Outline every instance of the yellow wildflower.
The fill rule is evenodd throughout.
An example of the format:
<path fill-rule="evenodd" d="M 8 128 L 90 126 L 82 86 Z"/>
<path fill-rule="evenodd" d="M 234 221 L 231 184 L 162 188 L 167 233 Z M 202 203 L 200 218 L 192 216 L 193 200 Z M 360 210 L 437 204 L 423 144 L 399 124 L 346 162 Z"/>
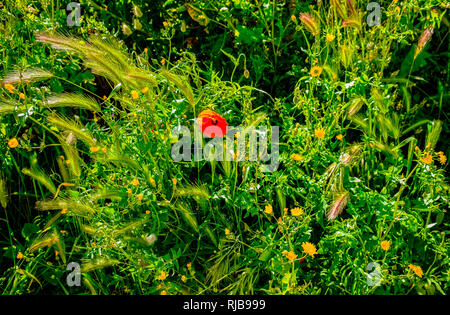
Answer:
<path fill-rule="evenodd" d="M 292 22 L 294 22 L 295 23 L 297 19 L 295 15 L 292 15 L 291 18 Z"/>
<path fill-rule="evenodd" d="M 299 154 L 295 154 L 295 153 L 291 155 L 291 158 L 296 161 L 301 161 L 303 160 L 303 156 Z"/>
<path fill-rule="evenodd" d="M 292 209 L 291 210 L 291 214 L 294 216 L 301 216 L 299 215 L 303 214 L 303 209 L 299 207 L 297 207 Z"/>
<path fill-rule="evenodd" d="M 68 209 L 67 208 L 63 208 L 61 211 L 61 214 L 67 214 Z"/>
<path fill-rule="evenodd" d="M 234 32 L 235 37 L 239 37 L 239 31 L 236 29 Z"/>
<path fill-rule="evenodd" d="M 14 87 L 13 85 L 8 83 L 9 84 L 4 84 L 4 88 L 8 90 L 10 94 L 11 93 L 14 93 Z"/>
<path fill-rule="evenodd" d="M 24 93 L 20 93 L 19 95 L 19 99 L 25 99 L 25 94 Z"/>
<path fill-rule="evenodd" d="M 161 62 L 162 66 L 164 66 L 166 62 L 166 59 L 164 58 L 162 58 Z"/>
<path fill-rule="evenodd" d="M 143 197 L 143 194 L 139 194 L 138 193 L 137 198 L 139 202 L 142 201 Z"/>
<path fill-rule="evenodd" d="M 441 151 L 437 153 L 439 156 L 440 161 L 441 165 L 444 165 L 446 163 L 447 159 L 447 158 L 442 151 Z"/>
<path fill-rule="evenodd" d="M 230 234 L 230 230 L 227 228 L 225 228 L 225 235 L 229 235 Z"/>
<path fill-rule="evenodd" d="M 418 266 L 410 264 L 409 267 L 414 273 L 421 278 L 422 278 L 423 274 L 423 272 L 420 266 Z"/>
<path fill-rule="evenodd" d="M 22 253 L 20 252 L 18 253 L 16 258 L 18 259 L 22 259 L 24 257 Z"/>
<path fill-rule="evenodd" d="M 131 95 L 133 99 L 137 99 L 139 95 L 137 91 L 136 90 L 132 90 L 131 93 Z"/>
<path fill-rule="evenodd" d="M 161 281 L 165 279 L 167 276 L 167 274 L 163 271 L 161 271 L 161 273 L 157 278 L 157 280 L 161 280 Z"/>
<path fill-rule="evenodd" d="M 322 68 L 319 66 L 315 66 L 313 67 L 312 67 L 310 71 L 310 75 L 313 77 L 318 77 L 322 72 Z"/>
<path fill-rule="evenodd" d="M 99 147 L 95 146 L 94 147 L 90 147 L 90 151 L 93 153 L 95 153 L 99 151 L 101 149 Z"/>
<path fill-rule="evenodd" d="M 342 141 L 343 140 L 343 136 L 344 135 L 340 134 L 336 136 L 337 140 Z"/>
<path fill-rule="evenodd" d="M 148 48 L 144 48 L 144 53 L 147 53 L 148 52 Z"/>
<path fill-rule="evenodd" d="M 163 24 L 163 25 L 166 29 L 169 25 L 168 22 L 164 21 Z"/>
<path fill-rule="evenodd" d="M 163 291 L 161 291 L 160 295 L 167 295 L 167 293 L 164 289 Z"/>
<path fill-rule="evenodd" d="M 292 251 L 289 251 L 286 255 L 287 258 L 291 261 L 295 260 L 295 259 L 299 256 Z"/>
<path fill-rule="evenodd" d="M 186 276 L 182 275 L 181 278 L 182 281 L 185 282 L 186 282 L 187 279 Z"/>
<path fill-rule="evenodd" d="M 380 245 L 381 247 L 384 251 L 388 251 L 390 247 L 390 242 L 388 241 L 382 241 Z"/>
<path fill-rule="evenodd" d="M 13 138 L 9 140 L 8 142 L 8 146 L 11 150 L 12 149 L 16 148 L 19 144 L 17 139 L 15 138 Z"/>
<path fill-rule="evenodd" d="M 421 159 L 422 162 L 429 165 L 430 164 L 432 163 L 433 159 L 431 155 L 432 154 L 427 153 L 427 155 Z"/>
<path fill-rule="evenodd" d="M 188 269 L 191 269 L 192 265 L 193 264 L 189 263 L 186 265 Z"/>
<path fill-rule="evenodd" d="M 173 178 L 172 181 L 173 186 L 175 187 L 177 184 L 177 179 L 175 178 Z"/>
<path fill-rule="evenodd" d="M 302 244 L 303 252 L 313 257 L 314 257 L 315 254 L 318 254 L 315 246 L 312 244 L 308 242 L 302 242 Z"/>
<path fill-rule="evenodd" d="M 131 194 L 132 192 L 131 188 L 128 188 L 127 191 L 128 194 Z"/>
<path fill-rule="evenodd" d="M 269 204 L 265 206 L 265 208 L 264 212 L 270 215 L 271 214 L 273 213 L 273 209 L 271 205 Z"/>
<path fill-rule="evenodd" d="M 148 87 L 145 87 L 140 91 L 144 94 L 146 94 L 148 91 Z"/>
<path fill-rule="evenodd" d="M 325 132 L 323 128 L 316 128 L 314 132 L 315 132 L 315 136 L 319 139 L 323 139 L 325 135 Z"/>
<path fill-rule="evenodd" d="M 148 210 L 147 209 L 145 213 L 147 214 L 150 214 L 150 211 Z"/>
<path fill-rule="evenodd" d="M 327 42 L 331 42 L 335 39 L 335 35 L 331 34 L 327 34 L 326 37 Z"/>
<path fill-rule="evenodd" d="M 139 186 L 139 180 L 136 178 L 134 178 L 131 183 L 132 185 L 136 187 Z"/>
<path fill-rule="evenodd" d="M 154 188 L 156 186 L 156 182 L 155 181 L 151 176 L 149 180 L 150 182 L 150 183 Z"/>

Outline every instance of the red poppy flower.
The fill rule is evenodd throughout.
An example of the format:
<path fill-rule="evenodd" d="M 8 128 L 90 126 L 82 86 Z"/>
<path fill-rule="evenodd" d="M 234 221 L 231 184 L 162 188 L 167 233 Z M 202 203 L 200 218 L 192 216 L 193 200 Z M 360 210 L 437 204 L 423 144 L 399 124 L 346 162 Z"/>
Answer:
<path fill-rule="evenodd" d="M 201 112 L 198 117 L 197 122 L 203 134 L 207 136 L 212 138 L 216 137 L 223 137 L 226 135 L 228 126 L 227 120 L 215 112 L 208 109 Z"/>

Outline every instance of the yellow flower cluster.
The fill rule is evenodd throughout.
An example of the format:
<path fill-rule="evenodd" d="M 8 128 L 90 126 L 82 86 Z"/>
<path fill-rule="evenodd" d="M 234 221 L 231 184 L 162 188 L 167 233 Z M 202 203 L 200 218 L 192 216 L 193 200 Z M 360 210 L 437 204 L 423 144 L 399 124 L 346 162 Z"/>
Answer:
<path fill-rule="evenodd" d="M 265 208 L 264 212 L 270 215 L 271 213 L 272 215 L 273 211 L 272 205 L 269 204 L 265 206 Z"/>
<path fill-rule="evenodd" d="M 441 165 L 444 165 L 446 163 L 447 159 L 447 158 L 441 150 L 440 152 L 436 153 L 438 154 Z"/>
<path fill-rule="evenodd" d="M 312 257 L 314 257 L 314 255 L 318 254 L 316 248 L 312 243 L 306 242 L 302 242 L 302 246 L 303 250 L 304 253 L 311 256 Z"/>
<path fill-rule="evenodd" d="M 389 250 L 390 246 L 390 242 L 388 241 L 382 241 L 380 245 L 383 250 L 385 251 Z"/>
<path fill-rule="evenodd" d="M 422 278 L 423 274 L 423 272 L 420 266 L 415 266 L 417 265 L 410 264 L 409 267 L 415 274 L 421 278 Z"/>

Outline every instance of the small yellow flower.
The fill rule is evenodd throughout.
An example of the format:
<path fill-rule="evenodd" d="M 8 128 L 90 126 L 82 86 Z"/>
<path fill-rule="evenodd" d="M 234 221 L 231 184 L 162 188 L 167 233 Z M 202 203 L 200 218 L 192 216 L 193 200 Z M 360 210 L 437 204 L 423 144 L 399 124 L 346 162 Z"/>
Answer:
<path fill-rule="evenodd" d="M 140 91 L 144 94 L 146 94 L 148 91 L 148 87 L 145 87 Z"/>
<path fill-rule="evenodd" d="M 13 85 L 8 83 L 9 84 L 4 84 L 4 88 L 8 90 L 10 94 L 11 93 L 14 93 L 14 87 Z"/>
<path fill-rule="evenodd" d="M 106 154 L 107 150 L 106 148 L 102 148 L 102 152 Z"/>
<path fill-rule="evenodd" d="M 326 37 L 327 42 L 331 42 L 335 39 L 335 35 L 331 34 L 327 34 Z"/>
<path fill-rule="evenodd" d="M 59 254 L 59 253 L 56 249 L 55 251 L 55 256 L 58 256 Z"/>
<path fill-rule="evenodd" d="M 303 156 L 299 154 L 295 154 L 295 153 L 291 155 L 291 158 L 296 161 L 301 161 L 303 160 Z"/>
<path fill-rule="evenodd" d="M 142 201 L 143 197 L 143 194 L 139 194 L 138 193 L 137 198 L 139 202 Z"/>
<path fill-rule="evenodd" d="M 95 146 L 94 147 L 90 147 L 90 151 L 93 153 L 95 153 L 99 151 L 101 149 L 99 147 Z"/>
<path fill-rule="evenodd" d="M 340 134 L 336 136 L 337 140 L 342 141 L 343 140 L 343 136 L 344 135 Z"/>
<path fill-rule="evenodd" d="M 161 289 L 161 288 L 162 287 L 160 283 L 157 287 L 158 290 Z"/>
<path fill-rule="evenodd" d="M 22 259 L 24 257 L 22 253 L 20 252 L 19 252 L 16 257 L 18 259 Z"/>
<path fill-rule="evenodd" d="M 154 188 L 156 186 L 156 182 L 155 181 L 151 176 L 149 180 L 150 182 L 150 183 Z"/>
<path fill-rule="evenodd" d="M 287 215 L 288 211 L 288 208 L 284 208 L 283 212 L 284 210 L 284 215 Z"/>
<path fill-rule="evenodd" d="M 145 213 L 147 214 L 150 214 L 150 211 L 148 210 L 147 209 Z"/>
<path fill-rule="evenodd" d="M 188 269 L 191 269 L 192 265 L 193 264 L 189 263 L 186 265 Z"/>
<path fill-rule="evenodd" d="M 225 235 L 229 235 L 230 234 L 230 230 L 227 228 L 225 228 Z"/>
<path fill-rule="evenodd" d="M 442 166 L 443 165 L 446 163 L 447 159 L 447 158 L 442 151 L 441 151 L 437 153 L 439 155 L 439 159 Z"/>
<path fill-rule="evenodd" d="M 287 250 L 283 250 L 282 254 L 286 256 L 288 253 L 288 251 Z"/>
<path fill-rule="evenodd" d="M 177 184 L 177 179 L 175 178 L 173 178 L 172 181 L 173 186 L 175 187 Z"/>
<path fill-rule="evenodd" d="M 127 191 L 128 194 L 132 194 L 132 192 L 131 188 L 128 188 Z"/>
<path fill-rule="evenodd" d="M 61 214 L 67 214 L 68 209 L 67 208 L 63 208 L 61 211 Z"/>
<path fill-rule="evenodd" d="M 390 242 L 388 241 L 382 241 L 380 245 L 381 247 L 384 251 L 388 251 L 390 247 Z"/>
<path fill-rule="evenodd" d="M 423 272 L 420 266 L 418 266 L 410 264 L 409 267 L 415 274 L 421 278 L 422 278 L 423 274 Z"/>
<path fill-rule="evenodd" d="M 297 19 L 295 15 L 292 15 L 291 18 L 292 22 L 294 22 L 295 23 Z"/>
<path fill-rule="evenodd" d="M 315 254 L 318 254 L 315 246 L 312 244 L 308 242 L 302 242 L 302 244 L 303 252 L 311 256 L 312 257 L 314 257 Z"/>
<path fill-rule="evenodd" d="M 289 251 L 286 255 L 287 258 L 291 261 L 295 260 L 295 259 L 299 256 L 292 251 Z"/>
<path fill-rule="evenodd" d="M 323 128 L 316 128 L 314 132 L 315 132 L 315 136 L 319 139 L 323 139 L 325 135 L 325 132 Z"/>
<path fill-rule="evenodd" d="M 422 162 L 429 165 L 432 163 L 433 159 L 431 154 L 427 153 L 426 156 L 421 159 Z"/>
<path fill-rule="evenodd" d="M 167 293 L 164 289 L 163 291 L 161 291 L 160 295 L 167 295 Z"/>
<path fill-rule="evenodd" d="M 270 215 L 271 214 L 273 213 L 273 209 L 271 205 L 269 204 L 265 206 L 265 208 L 264 212 Z"/>
<path fill-rule="evenodd" d="M 163 25 L 166 29 L 169 25 L 168 22 L 164 21 L 163 24 Z"/>
<path fill-rule="evenodd" d="M 157 278 L 157 280 L 161 280 L 161 281 L 165 279 L 167 276 L 167 274 L 163 271 L 161 271 L 161 273 Z"/>
<path fill-rule="evenodd" d="M 139 186 L 139 180 L 136 178 L 134 178 L 131 183 L 132 185 L 136 187 Z"/>
<path fill-rule="evenodd" d="M 299 207 L 298 207 L 291 209 L 291 215 L 295 216 L 299 216 L 303 214 L 303 209 Z"/>
<path fill-rule="evenodd" d="M 414 149 L 416 150 L 414 151 L 419 151 L 421 149 L 417 146 L 416 145 Z"/>
<path fill-rule="evenodd" d="M 162 66 L 164 66 L 166 62 L 166 59 L 164 58 L 162 58 L 161 61 Z"/>
<path fill-rule="evenodd" d="M 239 37 L 239 31 L 236 29 L 234 32 L 235 37 Z"/>
<path fill-rule="evenodd" d="M 148 53 L 148 48 L 144 48 L 144 53 Z"/>
<path fill-rule="evenodd" d="M 184 282 L 188 281 L 187 280 L 186 276 L 182 275 L 181 278 L 182 281 Z"/>
<path fill-rule="evenodd" d="M 133 99 L 137 99 L 139 95 L 137 91 L 136 90 L 132 90 L 131 93 L 131 95 Z"/>
<path fill-rule="evenodd" d="M 103 95 L 103 100 L 107 100 L 107 96 L 105 95 Z"/>
<path fill-rule="evenodd" d="M 313 67 L 312 67 L 310 71 L 310 75 L 313 77 L 318 77 L 322 72 L 322 68 L 319 66 L 315 66 Z"/>
<path fill-rule="evenodd" d="M 24 93 L 20 93 L 19 95 L 19 99 L 25 99 L 25 94 Z"/>
<path fill-rule="evenodd" d="M 394 9 L 397 14 L 400 14 L 401 10 L 402 9 L 398 6 L 396 7 L 394 8 L 396 9 Z"/>
<path fill-rule="evenodd" d="M 19 144 L 17 139 L 15 138 L 13 138 L 9 140 L 8 142 L 8 146 L 11 150 L 12 149 L 16 148 Z"/>

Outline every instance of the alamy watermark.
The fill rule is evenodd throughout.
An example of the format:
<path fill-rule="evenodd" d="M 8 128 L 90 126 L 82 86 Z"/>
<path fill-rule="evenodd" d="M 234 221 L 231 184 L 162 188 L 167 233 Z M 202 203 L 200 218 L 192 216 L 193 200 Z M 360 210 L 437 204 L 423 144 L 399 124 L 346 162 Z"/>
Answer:
<path fill-rule="evenodd" d="M 243 128 L 242 126 L 236 127 L 229 126 L 225 135 L 222 134 L 222 129 L 217 126 L 209 126 L 201 131 L 197 123 L 194 123 L 193 150 L 192 149 L 192 140 L 190 127 L 182 126 L 173 127 L 171 135 L 178 140 L 172 145 L 171 156 L 174 161 L 199 161 L 203 160 L 228 161 L 261 161 L 261 172 L 273 172 L 277 170 L 279 165 L 279 126 L 273 126 L 268 127 L 264 126 Z M 268 148 L 269 133 L 271 146 L 269 155 Z M 214 138 L 209 138 L 203 134 L 214 134 Z"/>
<path fill-rule="evenodd" d="M 80 3 L 76 2 L 71 2 L 67 5 L 66 10 L 68 11 L 72 11 L 68 15 L 66 21 L 67 21 L 67 25 L 71 27 L 76 26 L 81 26 L 81 20 L 80 22 L 81 16 L 81 7 Z"/>
<path fill-rule="evenodd" d="M 371 272 L 367 274 L 367 278 L 366 282 L 368 286 L 372 287 L 375 286 L 379 286 L 381 283 L 382 278 L 381 267 L 378 263 L 374 262 L 371 262 L 367 265 L 366 270 Z"/>
<path fill-rule="evenodd" d="M 66 270 L 71 272 L 66 276 L 66 282 L 69 287 L 77 286 L 81 286 L 81 271 L 80 264 L 75 262 L 71 262 L 67 265 Z"/>

